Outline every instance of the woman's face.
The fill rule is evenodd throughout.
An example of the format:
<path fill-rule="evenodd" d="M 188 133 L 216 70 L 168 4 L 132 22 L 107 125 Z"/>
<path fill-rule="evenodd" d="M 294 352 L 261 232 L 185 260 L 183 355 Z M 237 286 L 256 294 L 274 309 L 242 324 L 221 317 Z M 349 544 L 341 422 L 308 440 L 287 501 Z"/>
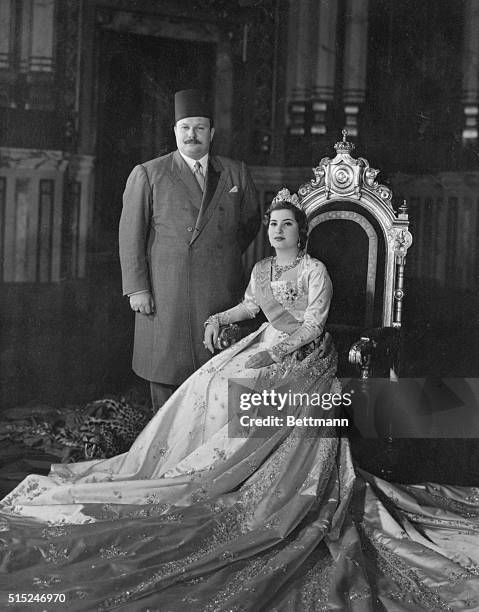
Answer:
<path fill-rule="evenodd" d="M 268 235 L 271 245 L 276 249 L 289 249 L 298 248 L 299 232 L 299 227 L 293 212 L 291 210 L 283 209 L 281 210 L 276 210 L 271 213 L 268 229 Z"/>

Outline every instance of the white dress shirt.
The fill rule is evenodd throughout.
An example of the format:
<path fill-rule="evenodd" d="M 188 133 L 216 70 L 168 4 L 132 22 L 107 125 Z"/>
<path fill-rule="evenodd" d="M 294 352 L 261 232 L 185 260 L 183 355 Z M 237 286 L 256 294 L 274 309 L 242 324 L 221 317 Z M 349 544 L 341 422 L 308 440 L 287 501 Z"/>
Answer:
<path fill-rule="evenodd" d="M 202 165 L 203 175 L 206 179 L 207 170 L 208 166 L 209 152 L 204 156 L 198 160 L 193 159 L 185 155 L 180 151 L 179 152 L 182 157 L 188 165 L 193 174 L 195 174 L 195 170 L 194 165 L 198 162 Z"/>

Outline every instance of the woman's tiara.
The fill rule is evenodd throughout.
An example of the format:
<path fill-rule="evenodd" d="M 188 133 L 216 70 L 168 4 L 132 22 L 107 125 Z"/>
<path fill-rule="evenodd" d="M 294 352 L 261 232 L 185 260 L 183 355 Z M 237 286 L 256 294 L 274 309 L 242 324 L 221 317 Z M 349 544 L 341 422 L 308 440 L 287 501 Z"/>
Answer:
<path fill-rule="evenodd" d="M 296 193 L 291 194 L 288 189 L 284 187 L 281 189 L 273 199 L 271 203 L 272 206 L 278 203 L 283 202 L 289 202 L 298 209 L 303 210 L 298 196 Z"/>

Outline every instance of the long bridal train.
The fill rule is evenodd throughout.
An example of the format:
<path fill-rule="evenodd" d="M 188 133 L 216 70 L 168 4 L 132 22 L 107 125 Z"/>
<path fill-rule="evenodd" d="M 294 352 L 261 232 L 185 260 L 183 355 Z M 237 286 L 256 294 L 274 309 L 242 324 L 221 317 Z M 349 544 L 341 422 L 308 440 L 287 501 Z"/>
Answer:
<path fill-rule="evenodd" d="M 1 563 L 0 580 L 2 605 L 23 610 L 21 602 L 8 604 L 8 593 L 36 593 L 39 597 L 28 609 L 46 609 L 40 595 L 64 594 L 69 610 L 106 609 L 180 611 L 360 611 L 479 610 L 479 489 L 436 485 L 394 485 L 354 468 L 347 439 L 336 437 L 331 429 L 307 431 L 299 427 L 278 427 L 266 438 L 255 428 L 246 436 L 231 436 L 240 408 L 228 399 L 228 380 L 247 379 L 253 390 L 291 389 L 296 392 L 320 394 L 337 391 L 335 350 L 323 355 L 314 341 L 301 354 L 293 347 L 280 363 L 255 370 L 244 366 L 259 351 L 297 340 L 302 347 L 310 337 L 319 337 L 329 308 L 330 288 L 325 266 L 307 255 L 299 263 L 297 281 L 292 289 L 282 280 L 270 282 L 270 259 L 256 265 L 243 305 L 252 316 L 261 306 L 269 320 L 259 330 L 213 358 L 181 386 L 139 436 L 128 453 L 110 459 L 53 467 L 49 477 L 31 475 L 4 499 L 0 518 Z M 312 414 L 309 406 L 288 407 L 298 418 Z M 291 333 L 292 317 L 301 330 Z"/>

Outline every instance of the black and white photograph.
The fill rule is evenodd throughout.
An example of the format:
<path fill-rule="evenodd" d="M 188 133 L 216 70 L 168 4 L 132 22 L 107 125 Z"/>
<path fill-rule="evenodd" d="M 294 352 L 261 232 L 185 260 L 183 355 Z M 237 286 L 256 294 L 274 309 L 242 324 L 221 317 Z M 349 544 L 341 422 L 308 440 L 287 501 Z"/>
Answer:
<path fill-rule="evenodd" d="M 479 612 L 479 0 L 0 0 L 0 610 L 34 611 L 217 612 Z"/>

